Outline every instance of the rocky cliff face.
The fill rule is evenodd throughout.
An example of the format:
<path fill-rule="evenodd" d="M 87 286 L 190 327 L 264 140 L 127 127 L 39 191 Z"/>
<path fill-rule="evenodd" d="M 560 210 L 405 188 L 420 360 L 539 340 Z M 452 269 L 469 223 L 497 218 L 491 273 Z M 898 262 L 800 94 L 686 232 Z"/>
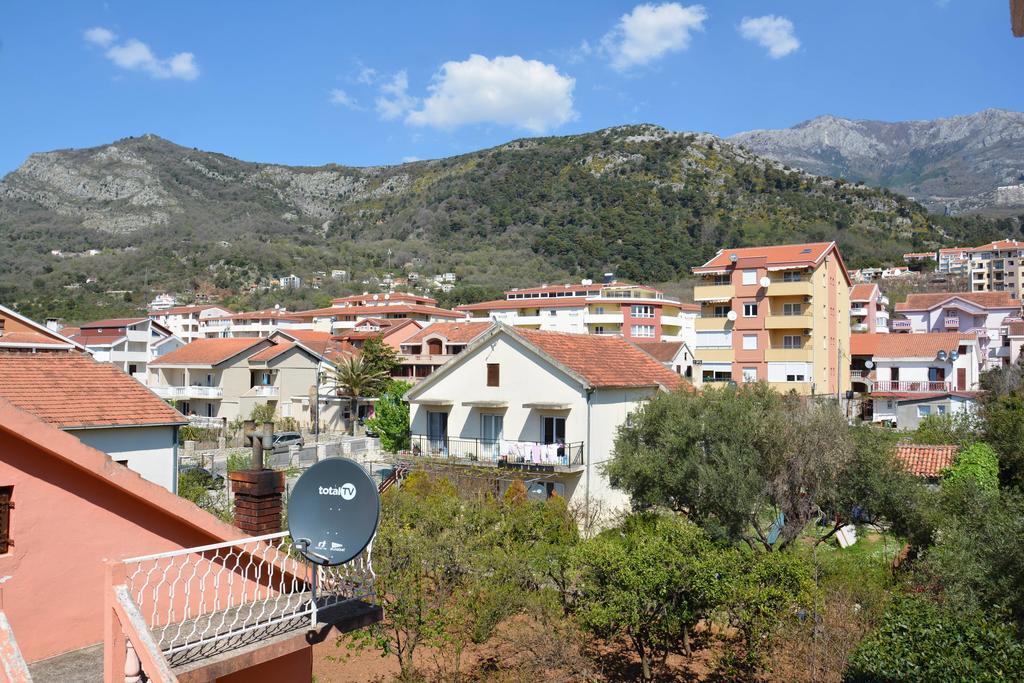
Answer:
<path fill-rule="evenodd" d="M 933 210 L 957 213 L 976 210 L 1002 212 L 1024 208 L 1024 113 L 989 109 L 975 114 L 930 121 L 887 122 L 845 119 L 833 116 L 822 116 L 784 130 L 757 130 L 732 136 L 730 140 L 756 153 L 813 173 L 856 180 L 884 187 L 912 196 Z"/>

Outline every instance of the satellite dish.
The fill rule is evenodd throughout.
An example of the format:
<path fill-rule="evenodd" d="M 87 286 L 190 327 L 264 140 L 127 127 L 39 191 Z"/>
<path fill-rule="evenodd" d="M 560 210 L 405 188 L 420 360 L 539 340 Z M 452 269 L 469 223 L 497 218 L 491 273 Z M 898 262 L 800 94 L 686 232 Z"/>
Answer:
<path fill-rule="evenodd" d="M 380 516 L 380 498 L 377 486 L 361 465 L 347 458 L 334 457 L 318 462 L 304 472 L 293 487 L 287 508 L 289 532 L 297 549 L 314 563 L 329 566 L 343 564 L 357 557 L 372 540 L 376 532 Z"/>
<path fill-rule="evenodd" d="M 761 278 L 759 282 L 761 287 L 766 288 L 771 284 L 771 279 L 766 276 Z"/>
<path fill-rule="evenodd" d="M 937 359 L 940 361 L 945 361 L 947 357 L 947 352 L 943 350 L 939 350 L 937 354 Z"/>
<path fill-rule="evenodd" d="M 869 369 L 873 368 L 875 364 L 872 360 L 866 360 L 865 363 L 865 367 Z"/>
<path fill-rule="evenodd" d="M 729 310 L 726 316 L 729 321 L 734 321 L 738 318 L 737 313 L 733 310 Z"/>
<path fill-rule="evenodd" d="M 954 350 L 950 352 L 949 357 L 951 361 L 956 361 L 959 357 L 959 352 L 956 350 Z"/>
<path fill-rule="evenodd" d="M 729 258 L 732 263 L 736 263 L 738 260 L 738 256 L 734 253 L 729 256 Z"/>

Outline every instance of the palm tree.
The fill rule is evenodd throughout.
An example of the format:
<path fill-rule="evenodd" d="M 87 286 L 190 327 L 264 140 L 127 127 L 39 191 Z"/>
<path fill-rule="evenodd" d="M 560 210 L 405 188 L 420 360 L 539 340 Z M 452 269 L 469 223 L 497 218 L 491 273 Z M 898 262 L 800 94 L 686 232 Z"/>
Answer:
<path fill-rule="evenodd" d="M 331 380 L 339 394 L 343 392 L 350 397 L 351 405 L 351 435 L 355 436 L 355 430 L 358 402 L 359 398 L 373 391 L 389 378 L 383 370 L 375 369 L 364 361 L 361 355 L 358 356 L 350 356 L 340 361 L 332 372 Z"/>

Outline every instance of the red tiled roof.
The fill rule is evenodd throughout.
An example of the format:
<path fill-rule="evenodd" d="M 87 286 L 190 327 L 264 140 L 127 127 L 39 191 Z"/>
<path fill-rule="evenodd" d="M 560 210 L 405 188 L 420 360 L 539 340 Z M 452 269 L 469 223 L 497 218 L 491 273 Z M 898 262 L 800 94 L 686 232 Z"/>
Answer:
<path fill-rule="evenodd" d="M 999 240 L 968 250 L 974 252 L 994 251 L 1001 250 L 1024 249 L 1024 242 L 1006 239 L 1008 240 Z"/>
<path fill-rule="evenodd" d="M 695 273 L 707 269 L 719 269 L 728 267 L 732 265 L 731 255 L 736 255 L 739 260 L 753 258 L 764 259 L 767 265 L 813 265 L 818 263 L 830 249 L 835 248 L 835 242 L 823 242 L 817 243 L 722 249 L 710 260 L 701 266 L 693 269 Z"/>
<path fill-rule="evenodd" d="M 682 378 L 649 355 L 621 337 L 539 331 L 520 328 L 505 328 L 582 377 L 592 386 L 597 388 L 662 386 L 670 390 L 688 385 Z"/>
<path fill-rule="evenodd" d="M 1009 335 L 1014 336 L 1020 336 L 1024 335 L 1024 322 L 1020 321 L 1014 321 L 1007 324 Z"/>
<path fill-rule="evenodd" d="M 956 445 L 925 445 L 904 444 L 897 446 L 896 457 L 902 461 L 908 471 L 915 476 L 934 478 L 940 476 L 941 472 L 952 465 L 959 449 Z"/>
<path fill-rule="evenodd" d="M 76 352 L 36 354 L 0 351 L 0 396 L 21 409 L 62 428 L 126 425 L 179 424 L 186 422 L 184 417 L 140 383 L 112 365 L 95 361 L 87 354 Z"/>
<path fill-rule="evenodd" d="M 970 252 L 972 248 L 962 247 L 957 247 L 953 248 L 942 248 L 938 250 L 939 254 L 960 254 Z"/>
<path fill-rule="evenodd" d="M 501 299 L 462 305 L 454 307 L 456 311 L 478 311 L 532 308 L 548 308 L 581 307 L 585 306 L 587 302 L 586 297 L 558 297 L 554 298 L 513 300 Z"/>
<path fill-rule="evenodd" d="M 376 315 L 385 315 L 397 313 L 404 314 L 419 314 L 453 318 L 463 318 L 462 314 L 445 309 L 432 306 L 413 304 L 367 306 L 330 307 L 296 312 L 289 314 L 301 319 L 310 319 L 316 317 L 321 317 L 338 316 L 336 317 L 366 315 L 372 317 Z"/>
<path fill-rule="evenodd" d="M 887 333 L 871 333 L 851 335 L 850 341 L 851 355 L 871 355 L 881 358 L 934 358 L 941 349 L 947 352 L 954 350 L 964 341 L 973 342 L 977 339 L 974 334 L 959 332 L 936 332 L 934 333 L 911 333 L 907 334 Z"/>
<path fill-rule="evenodd" d="M 41 345 L 58 347 L 64 349 L 69 349 L 74 348 L 72 345 L 41 333 L 33 332 L 19 332 L 7 332 L 0 336 L 0 346 L 19 346 L 27 348 Z"/>
<path fill-rule="evenodd" d="M 877 285 L 873 283 L 855 284 L 850 291 L 850 300 L 858 302 L 871 300 L 878 289 Z"/>
<path fill-rule="evenodd" d="M 227 360 L 253 346 L 267 342 L 262 338 L 212 338 L 196 340 L 151 362 L 150 366 L 161 365 L 190 365 L 213 366 Z"/>
<path fill-rule="evenodd" d="M 268 362 L 295 347 L 295 343 L 291 342 L 279 342 L 271 345 L 248 357 L 248 361 L 264 362 Z"/>
<path fill-rule="evenodd" d="M 663 363 L 671 362 L 684 344 L 683 342 L 640 342 L 638 341 L 633 343 L 642 350 L 649 354 L 657 360 Z"/>
<path fill-rule="evenodd" d="M 896 304 L 896 311 L 921 311 L 930 310 L 953 298 L 958 298 L 983 308 L 1019 308 L 1022 303 L 1012 297 L 1009 291 L 996 291 L 994 292 L 950 292 L 928 293 L 914 293 L 908 294 L 906 301 Z"/>
<path fill-rule="evenodd" d="M 81 330 L 103 328 L 123 328 L 130 325 L 148 320 L 146 317 L 140 317 L 136 318 L 105 319 L 82 324 L 79 326 Z"/>
<path fill-rule="evenodd" d="M 493 323 L 489 322 L 448 322 L 444 323 L 432 323 L 401 343 L 405 345 L 422 343 L 427 337 L 439 336 L 453 343 L 469 343 L 492 327 Z"/>
<path fill-rule="evenodd" d="M 81 330 L 71 337 L 74 341 L 86 346 L 91 345 L 100 345 L 109 344 L 115 341 L 125 338 L 126 334 L 125 328 L 116 328 L 102 329 L 98 328 Z"/>
<path fill-rule="evenodd" d="M 399 292 L 394 293 L 374 294 L 367 293 L 332 299 L 332 303 L 359 303 L 369 301 L 379 302 L 384 301 L 411 301 L 423 304 L 432 305 L 436 305 L 437 300 L 428 296 Z"/>

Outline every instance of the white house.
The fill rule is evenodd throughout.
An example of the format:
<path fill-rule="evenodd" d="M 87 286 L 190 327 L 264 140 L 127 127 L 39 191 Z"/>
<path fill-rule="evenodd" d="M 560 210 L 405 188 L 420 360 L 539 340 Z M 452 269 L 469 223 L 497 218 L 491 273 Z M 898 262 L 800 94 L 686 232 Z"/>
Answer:
<path fill-rule="evenodd" d="M 640 349 L 646 352 L 671 370 L 684 377 L 692 378 L 694 359 L 693 350 L 684 342 L 679 341 L 675 342 L 634 342 Z"/>
<path fill-rule="evenodd" d="M 204 321 L 214 318 L 221 318 L 231 315 L 231 310 L 211 305 L 174 306 L 166 309 L 155 309 L 151 307 L 149 317 L 155 322 L 162 325 L 187 344 L 193 341 L 204 337 L 203 326 Z"/>
<path fill-rule="evenodd" d="M 1010 350 L 1005 341 L 1007 320 L 1019 317 L 1022 303 L 1012 297 L 1010 292 L 998 292 L 916 293 L 909 294 L 906 301 L 896 305 L 896 313 L 903 315 L 903 320 L 893 322 L 893 331 L 908 331 L 912 333 L 931 332 L 970 332 L 978 337 L 982 355 L 983 369 L 990 369 L 1009 362 Z"/>
<path fill-rule="evenodd" d="M 73 332 L 69 329 L 62 331 L 75 341 L 85 346 L 97 361 L 113 364 L 145 384 L 148 379 L 148 364 L 163 355 L 184 346 L 184 342 L 167 328 L 149 318 L 126 318 L 101 320 L 83 324 Z"/>
<path fill-rule="evenodd" d="M 571 334 L 520 329 L 498 324 L 409 391 L 413 457 L 426 457 L 450 467 L 489 467 L 496 494 L 516 478 L 524 481 L 533 496 L 557 493 L 573 502 L 600 502 L 607 511 L 628 507 L 626 493 L 612 489 L 600 466 L 611 458 L 617 428 L 627 420 L 630 413 L 659 392 L 690 386 L 678 375 L 621 337 Z"/>

